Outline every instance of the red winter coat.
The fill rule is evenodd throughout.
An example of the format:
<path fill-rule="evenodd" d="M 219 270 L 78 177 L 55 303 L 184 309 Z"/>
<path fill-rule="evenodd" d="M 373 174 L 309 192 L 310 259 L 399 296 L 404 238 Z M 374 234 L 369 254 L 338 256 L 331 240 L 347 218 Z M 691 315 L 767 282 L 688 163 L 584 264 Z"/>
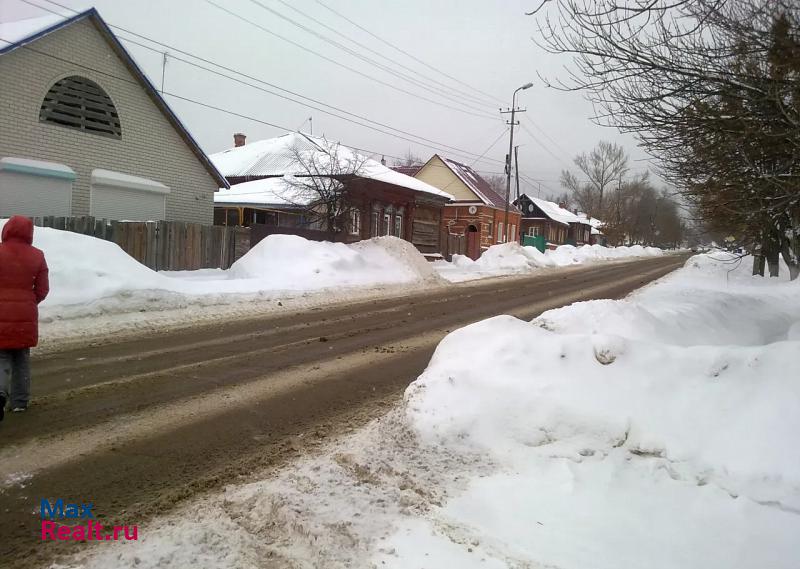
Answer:
<path fill-rule="evenodd" d="M 0 243 L 0 349 L 18 349 L 36 346 L 38 342 L 38 304 L 44 300 L 49 291 L 48 268 L 42 251 L 32 246 L 33 236 L 33 222 L 27 217 L 15 216 L 7 221 L 2 231 L 2 243 Z"/>

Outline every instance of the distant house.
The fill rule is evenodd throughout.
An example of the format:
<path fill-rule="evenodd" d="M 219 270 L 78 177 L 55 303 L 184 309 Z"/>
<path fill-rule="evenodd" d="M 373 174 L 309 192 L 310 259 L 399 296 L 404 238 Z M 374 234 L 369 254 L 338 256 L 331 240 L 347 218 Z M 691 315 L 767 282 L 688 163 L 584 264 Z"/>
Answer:
<path fill-rule="evenodd" d="M 211 155 L 211 159 L 231 184 L 230 189 L 221 189 L 215 196 L 215 223 L 225 225 L 259 225 L 259 231 L 296 234 L 313 239 L 333 239 L 350 242 L 377 236 L 393 235 L 411 242 L 425 255 L 440 255 L 440 227 L 443 207 L 453 198 L 450 194 L 409 176 L 396 172 L 377 161 L 361 155 L 356 151 L 321 138 L 299 133 L 289 133 L 280 137 L 248 143 L 242 134 L 235 135 L 233 148 Z M 306 214 L 315 204 L 316 197 L 313 193 L 297 191 L 297 183 L 309 178 L 333 177 L 344 183 L 353 210 L 346 230 L 336 235 L 329 234 L 306 218 Z M 345 160 L 358 164 L 356 171 L 350 172 L 332 166 L 327 170 L 323 168 L 311 177 L 307 167 L 298 161 L 301 155 L 322 165 L 327 160 Z"/>
<path fill-rule="evenodd" d="M 16 214 L 31 216 L 87 216 L 120 220 L 169 220 L 212 224 L 214 191 L 227 183 L 97 12 L 93 8 L 66 20 L 53 15 L 0 24 L 0 129 L 0 217 Z"/>
<path fill-rule="evenodd" d="M 414 177 L 453 195 L 455 200 L 444 208 L 443 227 L 446 233 L 466 237 L 466 254 L 476 260 L 484 250 L 491 246 L 508 240 L 519 241 L 520 211 L 512 204 L 508 205 L 508 226 L 504 228 L 506 207 L 505 199 L 492 189 L 486 180 L 479 175 L 472 167 L 452 160 L 435 155 L 414 174 Z"/>
<path fill-rule="evenodd" d="M 590 239 L 590 244 L 598 244 L 603 246 L 607 246 L 607 240 L 605 235 L 603 234 L 602 229 L 604 225 L 604 222 L 596 218 L 589 216 L 584 213 L 580 212 L 576 215 L 591 226 Z"/>
<path fill-rule="evenodd" d="M 582 218 L 567 209 L 556 203 L 523 194 L 514 202 L 522 212 L 521 226 L 523 234 L 533 237 L 538 236 L 544 236 L 548 247 L 554 248 L 559 245 L 567 244 L 578 245 L 589 244 L 591 235 L 591 226 L 586 218 Z"/>

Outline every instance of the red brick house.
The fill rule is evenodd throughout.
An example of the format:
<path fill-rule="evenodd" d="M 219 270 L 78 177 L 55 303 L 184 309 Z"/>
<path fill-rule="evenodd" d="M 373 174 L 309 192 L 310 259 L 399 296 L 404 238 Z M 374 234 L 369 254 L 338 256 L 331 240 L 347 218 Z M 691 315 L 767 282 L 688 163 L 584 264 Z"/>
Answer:
<path fill-rule="evenodd" d="M 215 196 L 215 223 L 222 225 L 258 226 L 258 234 L 285 233 L 296 234 L 310 239 L 352 242 L 378 236 L 393 235 L 411 242 L 425 255 L 436 256 L 441 255 L 440 230 L 443 209 L 451 195 L 412 177 L 393 171 L 381 163 L 358 154 L 353 150 L 337 144 L 334 160 L 358 156 L 358 166 L 352 174 L 332 166 L 330 175 L 323 170 L 317 176 L 309 176 L 307 169 L 297 165 L 297 150 L 319 156 L 318 165 L 332 158 L 331 143 L 325 139 L 298 133 L 289 133 L 280 137 L 245 144 L 244 135 L 236 134 L 234 148 L 209 156 L 231 185 L 229 190 L 221 189 Z M 346 185 L 349 204 L 352 209 L 348 226 L 343 232 L 334 236 L 309 222 L 304 215 L 313 204 L 313 195 L 299 193 L 286 176 L 300 179 L 304 177 L 335 178 Z"/>
<path fill-rule="evenodd" d="M 428 162 L 419 168 L 414 177 L 454 196 L 454 200 L 445 206 L 442 218 L 442 231 L 445 237 L 449 236 L 458 237 L 463 245 L 463 251 L 448 251 L 448 253 L 461 252 L 476 260 L 484 250 L 491 246 L 508 240 L 519 241 L 520 211 L 511 203 L 508 207 L 508 226 L 504 227 L 506 204 L 505 199 L 491 188 L 487 181 L 469 166 L 435 154 Z"/>

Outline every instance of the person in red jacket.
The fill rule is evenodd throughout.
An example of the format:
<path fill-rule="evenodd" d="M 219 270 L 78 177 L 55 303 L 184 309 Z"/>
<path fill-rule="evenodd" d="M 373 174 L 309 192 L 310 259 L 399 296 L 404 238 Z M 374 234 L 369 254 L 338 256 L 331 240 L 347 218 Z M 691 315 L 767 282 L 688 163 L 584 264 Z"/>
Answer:
<path fill-rule="evenodd" d="M 48 269 L 43 252 L 33 246 L 33 224 L 30 218 L 14 215 L 5 224 L 2 231 L 0 246 L 0 420 L 2 420 L 10 389 L 12 411 L 18 412 L 27 410 L 30 394 L 30 371 L 29 360 L 30 348 L 38 344 L 38 304 L 44 300 L 49 292 Z"/>

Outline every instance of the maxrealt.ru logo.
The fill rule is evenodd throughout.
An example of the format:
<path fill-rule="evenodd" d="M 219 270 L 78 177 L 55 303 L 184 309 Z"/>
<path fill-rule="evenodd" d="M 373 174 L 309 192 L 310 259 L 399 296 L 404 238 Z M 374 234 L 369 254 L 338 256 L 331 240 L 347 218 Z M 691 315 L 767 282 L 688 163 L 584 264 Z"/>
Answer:
<path fill-rule="evenodd" d="M 52 502 L 43 498 L 40 505 L 41 527 L 41 540 L 71 541 L 88 541 L 93 540 L 102 541 L 121 540 L 138 540 L 138 526 L 111 526 L 105 531 L 103 525 L 95 521 L 94 507 L 93 503 L 65 503 L 63 499 L 58 499 Z M 79 520 L 86 522 L 82 525 L 68 525 L 59 521 L 66 522 Z"/>

